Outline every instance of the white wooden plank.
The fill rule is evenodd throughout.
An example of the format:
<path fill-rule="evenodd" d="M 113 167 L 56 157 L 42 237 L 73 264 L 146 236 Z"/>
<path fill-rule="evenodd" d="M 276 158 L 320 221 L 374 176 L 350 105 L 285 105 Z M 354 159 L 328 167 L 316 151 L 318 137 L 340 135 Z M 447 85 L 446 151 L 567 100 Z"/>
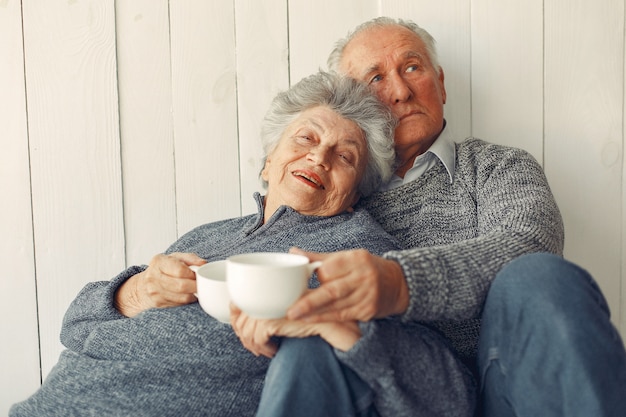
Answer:
<path fill-rule="evenodd" d="M 319 0 L 315 1 L 305 0 L 289 0 L 289 46 L 291 85 L 320 69 L 327 69 L 327 59 L 337 40 L 344 37 L 359 24 L 378 15 L 378 1 L 374 0 Z"/>
<path fill-rule="evenodd" d="M 543 156 L 543 0 L 532 0 L 521 2 L 514 0 L 475 0 L 471 2 L 472 30 L 472 71 L 472 129 L 474 135 L 496 143 L 522 148 L 530 152 L 538 161 L 542 162 Z"/>
<path fill-rule="evenodd" d="M 622 201 L 623 105 L 624 80 L 623 76 L 624 20 L 624 6 L 621 0 L 608 0 L 601 2 L 590 2 L 579 0 L 557 0 L 545 3 L 545 168 L 565 221 L 566 235 L 565 253 L 567 257 L 589 270 L 599 283 L 613 312 L 619 316 L 622 244 L 620 225 L 622 220 L 621 205 Z"/>
<path fill-rule="evenodd" d="M 0 124 L 2 128 L 0 160 L 0 194 L 3 198 L 0 220 L 0 262 L 3 276 L 0 280 L 0 318 L 0 332 L 3 336 L 3 342 L 0 346 L 1 369 L 0 376 L 0 415 L 7 415 L 10 405 L 24 399 L 35 391 L 40 383 L 39 359 L 33 242 L 29 165 L 22 38 L 21 6 L 19 2 L 10 2 L 0 8 L 0 49 L 2 58 L 0 64 Z"/>
<path fill-rule="evenodd" d="M 626 276 L 623 271 L 626 271 L 626 235 L 623 230 L 626 226 L 626 165 L 624 162 L 624 156 L 622 152 L 622 185 L 621 189 L 622 205 L 622 221 L 620 227 L 622 237 L 621 248 L 621 262 L 622 266 L 621 283 L 620 317 L 619 328 L 622 337 L 626 342 Z M 622 121 L 622 145 L 623 147 L 626 139 L 626 107 L 625 105 Z M 623 95 L 626 99 L 626 54 L 624 54 L 623 79 L 624 88 Z M 626 43 L 626 32 L 624 41 Z"/>
<path fill-rule="evenodd" d="M 273 0 L 260 2 L 255 0 L 236 0 L 235 4 L 237 59 L 238 128 L 241 181 L 241 198 L 242 210 L 244 214 L 256 212 L 256 205 L 251 196 L 256 191 L 264 192 L 259 179 L 259 173 L 262 166 L 261 160 L 263 155 L 260 139 L 260 125 L 269 104 L 278 91 L 286 89 L 289 84 L 288 59 L 287 4 L 285 0 Z"/>
<path fill-rule="evenodd" d="M 428 0 L 380 0 L 381 6 L 381 14 L 392 17 L 408 19 L 413 21 L 428 31 L 435 38 L 440 64 L 444 71 L 447 100 L 444 110 L 447 126 L 459 140 L 472 135 L 471 124 L 470 68 L 471 61 L 470 46 L 470 0 L 443 0 L 435 2 Z"/>
<path fill-rule="evenodd" d="M 45 376 L 56 361 L 60 352 L 59 333 L 63 315 L 72 299 L 86 282 L 110 278 L 124 267 L 124 256 L 120 161 L 113 3 L 94 0 L 81 2 L 47 1 L 23 3 L 25 42 L 25 57 L 30 144 L 33 210 L 41 340 L 42 369 Z"/>
<path fill-rule="evenodd" d="M 234 8 L 233 1 L 208 2 L 201 0 L 171 0 L 170 7 L 173 111 L 175 148 L 178 225 L 179 233 L 183 233 L 198 225 L 223 218 L 240 216 L 241 212 L 240 205 L 236 94 Z"/>
<path fill-rule="evenodd" d="M 120 130 L 122 153 L 124 201 L 124 216 L 126 236 L 126 259 L 128 265 L 147 264 L 154 255 L 166 249 L 177 237 L 174 157 L 169 39 L 169 16 L 167 0 L 134 0 L 116 2 L 117 66 L 119 85 L 120 113 Z"/>

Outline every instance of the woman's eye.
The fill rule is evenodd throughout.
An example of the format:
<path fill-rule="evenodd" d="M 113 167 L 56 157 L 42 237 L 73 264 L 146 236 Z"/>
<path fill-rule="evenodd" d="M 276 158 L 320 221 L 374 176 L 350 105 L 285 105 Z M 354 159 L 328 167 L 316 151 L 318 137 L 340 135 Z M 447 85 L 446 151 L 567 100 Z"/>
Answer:
<path fill-rule="evenodd" d="M 351 154 L 345 153 L 341 153 L 337 156 L 345 162 L 351 164 L 353 159 Z"/>
<path fill-rule="evenodd" d="M 297 141 L 304 143 L 306 143 L 311 142 L 312 138 L 306 135 L 299 135 L 297 136 L 296 137 Z"/>

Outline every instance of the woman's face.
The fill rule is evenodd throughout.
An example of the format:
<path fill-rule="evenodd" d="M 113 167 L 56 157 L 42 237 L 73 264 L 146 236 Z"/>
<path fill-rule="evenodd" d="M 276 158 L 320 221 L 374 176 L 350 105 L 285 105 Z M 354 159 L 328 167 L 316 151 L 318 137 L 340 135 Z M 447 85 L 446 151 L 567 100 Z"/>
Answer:
<path fill-rule="evenodd" d="M 317 106 L 304 111 L 287 127 L 275 149 L 268 156 L 261 177 L 268 182 L 266 201 L 265 220 L 269 219 L 279 206 L 286 205 L 305 215 L 330 216 L 349 210 L 358 199 L 357 187 L 364 173 L 367 160 L 367 147 L 363 133 L 355 122 L 346 119 L 324 106 Z"/>

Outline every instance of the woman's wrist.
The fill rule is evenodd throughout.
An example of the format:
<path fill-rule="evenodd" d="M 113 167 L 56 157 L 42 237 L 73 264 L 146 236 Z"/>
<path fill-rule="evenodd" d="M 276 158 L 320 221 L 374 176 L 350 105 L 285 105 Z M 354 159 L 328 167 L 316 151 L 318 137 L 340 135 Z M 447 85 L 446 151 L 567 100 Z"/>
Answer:
<path fill-rule="evenodd" d="M 333 347 L 342 351 L 348 351 L 359 341 L 362 335 L 359 327 L 356 322 L 338 322 L 334 323 L 321 323 L 320 336 Z"/>
<path fill-rule="evenodd" d="M 142 272 L 131 277 L 122 284 L 115 293 L 114 302 L 114 307 L 123 315 L 127 317 L 133 317 L 135 316 L 144 310 L 139 300 L 138 289 L 138 281 L 141 277 Z"/>

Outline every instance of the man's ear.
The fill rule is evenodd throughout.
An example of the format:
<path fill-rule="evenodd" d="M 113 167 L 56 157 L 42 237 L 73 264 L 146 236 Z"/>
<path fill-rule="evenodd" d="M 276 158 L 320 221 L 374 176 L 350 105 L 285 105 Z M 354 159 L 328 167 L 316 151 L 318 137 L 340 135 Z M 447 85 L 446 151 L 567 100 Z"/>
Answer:
<path fill-rule="evenodd" d="M 442 97 L 442 101 L 444 105 L 446 103 L 447 95 L 445 87 L 444 79 L 444 77 L 445 79 L 443 70 L 440 66 L 439 71 L 439 79 Z"/>

